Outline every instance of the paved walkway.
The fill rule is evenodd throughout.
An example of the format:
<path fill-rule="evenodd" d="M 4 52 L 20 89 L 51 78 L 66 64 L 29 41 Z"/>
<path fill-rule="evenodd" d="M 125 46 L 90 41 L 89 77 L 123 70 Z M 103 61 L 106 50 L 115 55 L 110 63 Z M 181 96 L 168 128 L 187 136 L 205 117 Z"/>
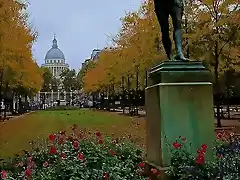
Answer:
<path fill-rule="evenodd" d="M 23 117 L 32 113 L 36 111 L 31 111 L 20 115 L 12 116 L 6 116 L 10 118 L 9 119 L 2 121 L 0 121 L 0 127 L 5 124 L 10 120 L 13 120 L 18 118 Z"/>

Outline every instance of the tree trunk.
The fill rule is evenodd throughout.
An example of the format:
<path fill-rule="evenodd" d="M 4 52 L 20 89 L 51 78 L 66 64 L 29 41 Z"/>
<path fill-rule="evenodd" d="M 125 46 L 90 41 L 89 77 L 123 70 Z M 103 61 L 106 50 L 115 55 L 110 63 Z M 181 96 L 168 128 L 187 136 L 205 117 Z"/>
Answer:
<path fill-rule="evenodd" d="M 139 101 L 138 103 L 139 97 L 138 99 L 139 96 L 138 91 L 139 93 L 138 89 L 139 91 L 139 70 L 137 66 L 136 79 L 136 91 L 135 96 L 136 94 L 135 99 L 136 103 L 135 101 L 136 105 L 136 115 L 138 115 L 138 105 Z"/>
<path fill-rule="evenodd" d="M 220 108 L 220 91 L 219 76 L 218 68 L 219 68 L 218 50 L 218 43 L 216 40 L 215 45 L 215 65 L 214 69 L 215 77 L 215 94 L 216 92 L 215 101 L 217 109 L 217 127 L 221 127 L 221 123 Z"/>
<path fill-rule="evenodd" d="M 4 120 L 6 117 L 7 104 L 6 97 L 8 99 L 7 95 L 9 82 L 7 80 L 6 85 L 4 92 L 4 106 L 5 104 L 4 113 Z"/>
<path fill-rule="evenodd" d="M 122 105 L 123 115 L 125 112 L 125 95 L 124 82 L 124 76 L 122 76 Z"/>

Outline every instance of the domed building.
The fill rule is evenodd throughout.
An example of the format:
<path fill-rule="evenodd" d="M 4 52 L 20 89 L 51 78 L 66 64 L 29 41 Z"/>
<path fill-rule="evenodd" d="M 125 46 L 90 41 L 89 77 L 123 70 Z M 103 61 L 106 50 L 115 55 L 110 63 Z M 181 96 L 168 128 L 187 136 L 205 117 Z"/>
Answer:
<path fill-rule="evenodd" d="M 52 73 L 54 77 L 59 78 L 60 78 L 60 75 L 64 70 L 69 68 L 69 66 L 65 61 L 65 57 L 62 51 L 58 48 L 57 41 L 55 36 L 54 34 L 54 38 L 52 42 L 53 42 L 52 47 L 46 54 L 45 57 L 45 63 L 41 66 L 44 67 L 49 68 Z"/>

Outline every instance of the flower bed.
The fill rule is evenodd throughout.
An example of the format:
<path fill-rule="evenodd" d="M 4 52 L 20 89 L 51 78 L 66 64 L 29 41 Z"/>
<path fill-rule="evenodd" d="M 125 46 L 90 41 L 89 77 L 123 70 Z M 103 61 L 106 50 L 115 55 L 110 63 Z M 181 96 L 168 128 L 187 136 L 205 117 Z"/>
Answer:
<path fill-rule="evenodd" d="M 235 180 L 240 179 L 240 139 L 234 138 L 234 134 L 226 131 L 222 131 L 217 133 L 217 139 L 216 144 L 213 150 L 214 154 L 212 156 L 212 161 L 205 161 L 205 155 L 209 147 L 203 143 L 196 153 L 197 155 L 190 154 L 187 147 L 187 142 L 185 138 L 180 137 L 173 143 L 173 147 L 175 147 L 171 149 L 172 158 L 171 159 L 171 165 L 167 173 L 170 179 L 183 180 Z"/>
<path fill-rule="evenodd" d="M 25 156 L 17 156 L 0 166 L 0 179 L 8 180 L 13 179 L 22 180 L 79 180 L 83 179 L 90 180 L 120 180 L 125 179 L 130 180 L 157 179 L 161 179 L 161 175 L 157 169 L 152 168 L 149 173 L 144 172 L 145 168 L 144 158 L 142 150 L 138 148 L 133 144 L 123 142 L 119 140 L 112 140 L 109 138 L 104 138 L 100 132 L 96 132 L 93 136 L 88 137 L 74 125 L 72 128 L 72 134 L 68 136 L 64 130 L 56 134 L 50 134 L 48 138 L 48 142 L 46 147 L 33 144 L 33 150 L 30 152 L 25 152 Z M 240 179 L 240 141 L 232 138 L 233 135 L 223 131 L 217 134 L 218 139 L 214 151 L 212 162 L 205 160 L 205 154 L 208 150 L 208 146 L 203 143 L 195 155 L 189 153 L 187 139 L 183 137 L 179 137 L 170 147 L 171 155 L 171 164 L 166 173 L 171 180 L 199 180 L 222 180 L 226 179 L 231 180 L 235 180 Z M 143 174 L 148 174 L 148 176 L 143 176 Z"/>
<path fill-rule="evenodd" d="M 18 156 L 12 159 L 8 162 L 0 166 L 1 176 L 2 179 L 11 179 L 46 180 L 68 180 L 70 179 L 75 180 L 80 179 L 99 180 L 103 179 L 104 180 L 112 179 L 117 180 L 127 179 L 131 180 L 142 179 L 146 179 L 146 177 L 141 176 L 140 170 L 142 159 L 142 151 L 134 145 L 129 143 L 119 142 L 117 140 L 113 141 L 107 138 L 105 140 L 99 131 L 93 136 L 87 138 L 83 137 L 83 133 L 75 125 L 72 129 L 73 132 L 69 137 L 64 130 L 56 134 L 50 134 L 48 138 L 48 148 L 42 148 L 36 145 L 31 152 L 26 152 L 25 156 Z M 156 174 L 155 170 L 153 173 Z"/>

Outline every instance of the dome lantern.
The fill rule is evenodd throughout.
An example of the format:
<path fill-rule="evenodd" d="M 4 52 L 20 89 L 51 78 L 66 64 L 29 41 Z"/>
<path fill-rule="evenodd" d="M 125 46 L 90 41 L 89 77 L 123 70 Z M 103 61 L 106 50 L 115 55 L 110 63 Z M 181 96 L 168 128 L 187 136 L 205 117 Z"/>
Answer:
<path fill-rule="evenodd" d="M 65 60 L 65 57 L 62 51 L 58 48 L 57 41 L 55 34 L 54 33 L 54 37 L 52 41 L 53 42 L 52 47 L 52 48 L 46 53 L 45 60 L 57 59 L 58 60 Z"/>

